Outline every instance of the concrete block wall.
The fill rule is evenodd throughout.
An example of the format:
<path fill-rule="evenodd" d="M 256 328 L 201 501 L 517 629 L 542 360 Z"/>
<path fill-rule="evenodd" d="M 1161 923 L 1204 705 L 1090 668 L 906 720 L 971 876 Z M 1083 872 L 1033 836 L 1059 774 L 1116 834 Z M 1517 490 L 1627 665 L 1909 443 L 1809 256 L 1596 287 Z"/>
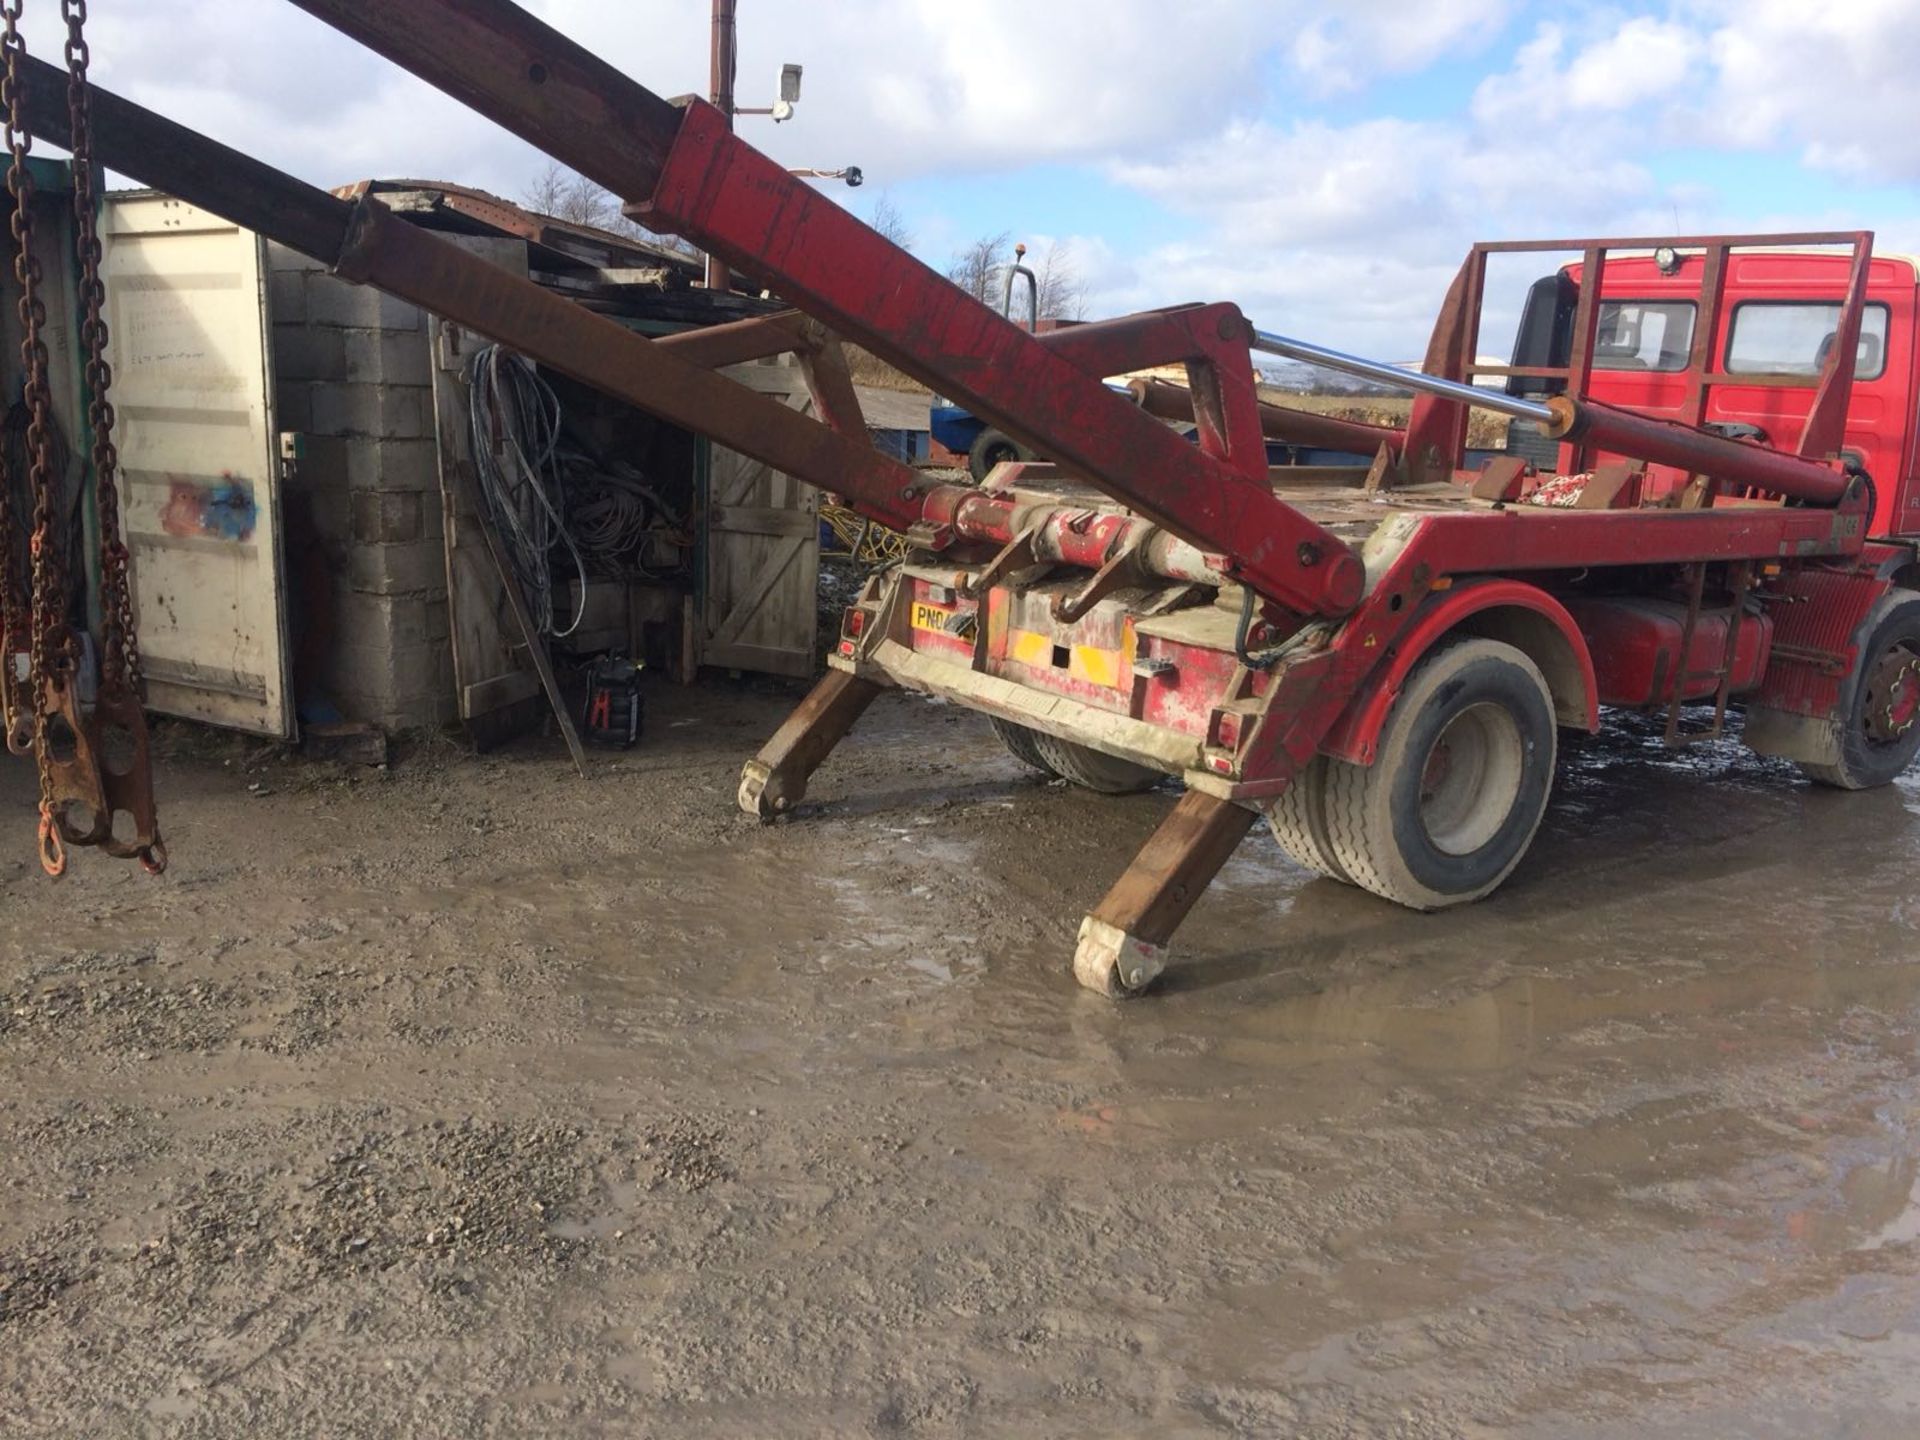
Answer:
<path fill-rule="evenodd" d="M 346 716 L 394 730 L 446 723 L 456 714 L 428 328 L 423 311 L 390 295 L 338 279 L 304 256 L 270 245 L 270 296 L 280 430 L 303 434 L 305 450 L 287 498 L 289 587 L 296 646 L 296 681 L 303 703 L 324 698 Z"/>

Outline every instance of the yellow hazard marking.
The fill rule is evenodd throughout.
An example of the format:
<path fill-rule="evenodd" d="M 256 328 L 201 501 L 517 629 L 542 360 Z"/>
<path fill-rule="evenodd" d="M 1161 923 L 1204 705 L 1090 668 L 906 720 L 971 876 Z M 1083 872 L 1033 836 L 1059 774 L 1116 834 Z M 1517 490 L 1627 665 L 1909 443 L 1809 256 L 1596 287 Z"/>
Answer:
<path fill-rule="evenodd" d="M 1053 646 L 1050 635 L 1016 629 L 1012 633 L 1011 658 L 1020 663 L 1031 666 L 1043 667 L 1051 665 Z"/>
<path fill-rule="evenodd" d="M 1123 662 L 1122 651 L 1077 644 L 1067 647 L 1067 673 L 1073 678 L 1109 688 L 1118 688 L 1122 673 L 1128 668 Z M 1058 648 L 1050 634 L 1015 629 L 1010 632 L 1009 659 L 1036 668 L 1054 667 Z"/>
<path fill-rule="evenodd" d="M 1120 672 L 1120 652 L 1076 644 L 1071 650 L 1069 673 L 1091 683 L 1110 688 L 1117 686 Z"/>
<path fill-rule="evenodd" d="M 911 626 L 916 629 L 946 633 L 947 621 L 956 611 L 922 602 L 914 602 L 911 608 Z"/>

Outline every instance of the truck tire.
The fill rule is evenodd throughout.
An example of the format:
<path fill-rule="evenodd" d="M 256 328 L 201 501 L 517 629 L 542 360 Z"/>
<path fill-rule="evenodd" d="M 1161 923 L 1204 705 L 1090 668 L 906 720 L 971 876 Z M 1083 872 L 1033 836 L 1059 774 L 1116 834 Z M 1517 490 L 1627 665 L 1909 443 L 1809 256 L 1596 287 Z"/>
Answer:
<path fill-rule="evenodd" d="M 1033 453 L 1001 431 L 989 427 L 979 433 L 969 450 L 968 469 L 975 481 L 983 482 L 996 465 L 1007 462 L 1032 460 Z"/>
<path fill-rule="evenodd" d="M 1920 751 L 1920 595 L 1902 590 L 1884 596 L 1869 614 L 1857 663 L 1842 686 L 1836 764 L 1801 763 L 1802 772 L 1819 784 L 1846 790 L 1859 790 L 1886 785 L 1906 770 Z"/>
<path fill-rule="evenodd" d="M 1500 885 L 1525 854 L 1544 814 L 1553 778 L 1558 736 L 1551 696 L 1541 672 L 1522 651 L 1483 637 L 1444 642 L 1413 669 L 1386 719 L 1371 767 L 1329 759 L 1325 790 L 1325 823 L 1331 854 L 1355 885 L 1415 910 L 1435 910 L 1478 900 Z"/>
<path fill-rule="evenodd" d="M 1268 813 L 1269 828 L 1285 854 L 1298 865 L 1319 876 L 1345 883 L 1353 882 L 1334 853 L 1326 821 L 1326 786 L 1331 759 L 1318 754 L 1295 778 L 1294 782 L 1276 801 Z"/>
<path fill-rule="evenodd" d="M 1053 773 L 1083 788 L 1109 795 L 1134 794 L 1153 788 L 1167 778 L 1162 772 L 1035 730 L 1033 736 L 1037 752 Z"/>
<path fill-rule="evenodd" d="M 1042 756 L 1037 743 L 1038 733 L 1024 726 L 993 716 L 988 716 L 990 726 L 1010 754 L 1023 765 L 1050 776 L 1056 774 Z"/>

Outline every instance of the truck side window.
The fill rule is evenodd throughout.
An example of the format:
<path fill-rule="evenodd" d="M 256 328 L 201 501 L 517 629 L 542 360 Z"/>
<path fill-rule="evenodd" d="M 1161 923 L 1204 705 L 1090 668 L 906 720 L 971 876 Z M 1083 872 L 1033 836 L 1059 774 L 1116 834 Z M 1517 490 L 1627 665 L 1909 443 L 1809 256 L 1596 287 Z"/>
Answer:
<path fill-rule="evenodd" d="M 1628 300 L 1605 300 L 1598 308 L 1592 365 L 1594 369 L 1673 371 L 1686 369 L 1689 359 L 1696 306 L 1690 302 L 1663 302 Z"/>
<path fill-rule="evenodd" d="M 1753 301 L 1735 305 L 1724 368 L 1731 373 L 1817 376 L 1826 361 L 1840 318 L 1841 306 L 1836 303 Z M 1883 374 L 1889 313 L 1885 304 L 1869 304 L 1863 311 L 1855 379 L 1872 380 Z"/>

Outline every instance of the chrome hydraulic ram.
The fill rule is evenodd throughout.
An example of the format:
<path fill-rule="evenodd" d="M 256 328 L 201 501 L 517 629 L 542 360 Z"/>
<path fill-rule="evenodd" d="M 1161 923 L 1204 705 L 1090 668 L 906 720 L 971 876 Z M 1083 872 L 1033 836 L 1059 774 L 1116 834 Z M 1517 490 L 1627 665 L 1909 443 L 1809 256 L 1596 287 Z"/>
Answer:
<path fill-rule="evenodd" d="M 1838 504 L 1852 479 L 1836 462 L 1804 458 L 1586 399 L 1558 396 L 1543 404 L 1492 389 L 1409 370 L 1256 329 L 1251 349 L 1533 422 L 1550 438 L 1577 440 L 1593 448 L 1666 465 L 1816 504 Z"/>

